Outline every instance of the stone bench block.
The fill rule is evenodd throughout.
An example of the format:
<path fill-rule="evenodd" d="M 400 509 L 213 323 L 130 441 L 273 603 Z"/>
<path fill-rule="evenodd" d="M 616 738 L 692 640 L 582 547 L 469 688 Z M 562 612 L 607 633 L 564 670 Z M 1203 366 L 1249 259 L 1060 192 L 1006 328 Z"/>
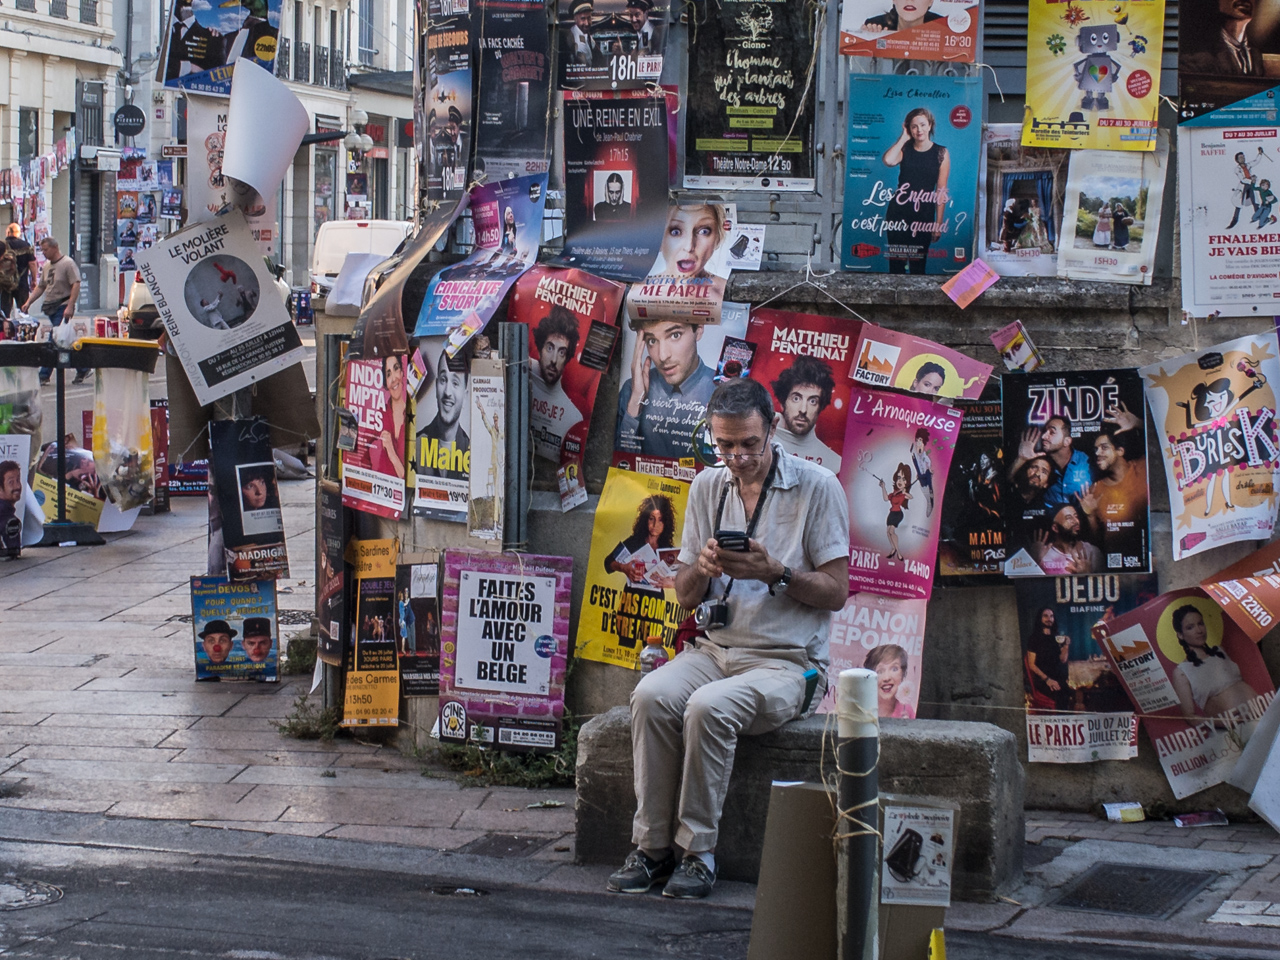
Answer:
<path fill-rule="evenodd" d="M 879 772 L 881 792 L 957 801 L 960 805 L 952 895 L 962 900 L 988 900 L 1018 883 L 1022 875 L 1023 825 L 1023 772 L 1017 757 L 1015 736 L 993 725 L 960 721 L 882 720 Z M 721 877 L 754 882 L 758 874 L 772 780 L 819 781 L 823 773 L 833 776 L 835 718 L 816 716 L 788 724 L 773 733 L 740 739 L 723 815 L 716 856 Z M 583 725 L 577 742 L 576 851 L 580 862 L 620 864 L 630 848 L 631 823 L 635 808 L 628 708 L 616 707 Z M 825 729 L 828 761 L 821 765 Z"/>

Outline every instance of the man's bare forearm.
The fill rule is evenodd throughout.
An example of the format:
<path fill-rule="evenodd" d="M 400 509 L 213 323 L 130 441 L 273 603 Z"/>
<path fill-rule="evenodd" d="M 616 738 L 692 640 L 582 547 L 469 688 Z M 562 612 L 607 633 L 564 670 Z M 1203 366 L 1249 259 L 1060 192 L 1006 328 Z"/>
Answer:
<path fill-rule="evenodd" d="M 696 564 L 681 565 L 675 577 L 675 587 L 677 598 L 682 607 L 691 610 L 705 597 L 710 583 L 710 578 L 698 570 Z"/>

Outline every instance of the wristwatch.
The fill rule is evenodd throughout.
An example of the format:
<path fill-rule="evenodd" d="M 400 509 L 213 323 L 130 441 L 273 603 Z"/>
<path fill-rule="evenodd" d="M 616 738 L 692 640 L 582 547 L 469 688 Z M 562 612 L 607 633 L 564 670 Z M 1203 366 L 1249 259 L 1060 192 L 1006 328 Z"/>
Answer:
<path fill-rule="evenodd" d="M 789 586 L 793 577 L 793 570 L 784 564 L 782 573 L 778 580 L 768 586 L 768 589 L 771 596 L 775 596 L 784 592 Z"/>

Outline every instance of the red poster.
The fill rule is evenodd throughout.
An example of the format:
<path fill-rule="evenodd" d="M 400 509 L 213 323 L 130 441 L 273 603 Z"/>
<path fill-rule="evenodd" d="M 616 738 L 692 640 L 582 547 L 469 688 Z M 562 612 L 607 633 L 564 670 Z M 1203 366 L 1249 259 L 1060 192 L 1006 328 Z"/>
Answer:
<path fill-rule="evenodd" d="M 854 319 L 795 313 L 770 309 L 752 310 L 746 339 L 757 347 L 750 376 L 767 387 L 782 418 L 777 431 L 778 442 L 789 452 L 839 473 L 851 385 L 848 375 L 862 323 Z"/>
<path fill-rule="evenodd" d="M 1255 643 L 1273 628 L 1280 617 L 1280 541 L 1275 541 L 1201 582 L 1201 586 Z"/>
<path fill-rule="evenodd" d="M 850 589 L 909 599 L 928 599 L 931 593 L 943 494 L 961 420 L 961 412 L 921 398 L 854 387 L 851 393 L 842 467 L 839 474 L 849 500 L 851 554 Z"/>
<path fill-rule="evenodd" d="M 377 359 L 348 361 L 344 394 L 346 408 L 354 414 L 358 424 L 354 450 L 342 452 L 341 485 L 343 506 L 398 520 L 404 511 L 406 494 L 405 484 L 410 414 L 406 389 L 406 358 L 398 354 Z"/>

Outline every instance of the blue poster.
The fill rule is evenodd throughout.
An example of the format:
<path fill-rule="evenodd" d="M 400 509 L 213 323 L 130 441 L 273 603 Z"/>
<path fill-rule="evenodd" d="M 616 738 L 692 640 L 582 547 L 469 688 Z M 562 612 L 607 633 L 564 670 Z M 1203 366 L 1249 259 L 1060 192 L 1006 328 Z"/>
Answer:
<path fill-rule="evenodd" d="M 173 0 L 162 59 L 163 85 L 197 92 L 229 96 L 234 65 L 243 56 L 274 74 L 279 31 L 281 0 L 225 0 L 211 3 L 204 0 Z"/>
<path fill-rule="evenodd" d="M 847 157 L 842 240 L 842 265 L 845 270 L 872 273 L 950 275 L 960 272 L 972 257 L 978 165 L 981 150 L 982 84 L 980 76 L 850 75 Z"/>
<path fill-rule="evenodd" d="M 272 580 L 232 583 L 224 576 L 196 576 L 190 582 L 192 605 L 196 680 L 238 679 L 278 681 L 279 645 L 276 599 L 276 582 Z"/>
<path fill-rule="evenodd" d="M 541 239 L 547 180 L 545 174 L 507 179 L 477 186 L 472 192 L 470 206 L 476 242 L 474 251 L 463 260 L 441 271 L 430 281 L 414 331 L 417 337 L 444 335 L 464 325 L 469 336 L 484 327 L 516 280 L 536 262 Z M 450 356 L 462 345 L 451 342 Z"/>

